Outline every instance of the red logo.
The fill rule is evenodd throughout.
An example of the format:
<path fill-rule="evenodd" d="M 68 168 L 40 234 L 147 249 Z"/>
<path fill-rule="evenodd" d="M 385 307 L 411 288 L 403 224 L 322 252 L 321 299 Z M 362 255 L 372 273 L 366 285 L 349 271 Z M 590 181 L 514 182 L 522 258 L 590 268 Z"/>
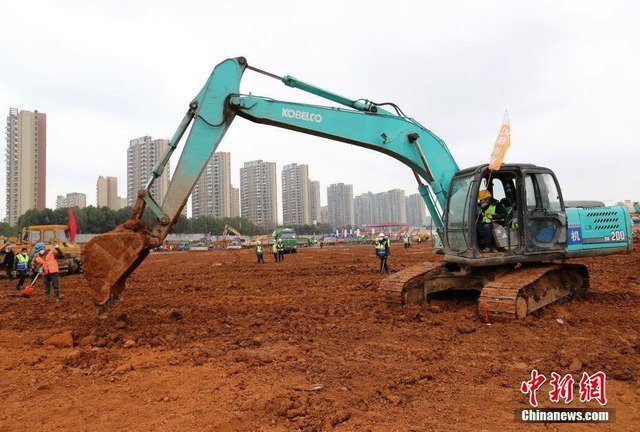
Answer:
<path fill-rule="evenodd" d="M 529 394 L 529 402 L 531 406 L 537 407 L 538 405 L 536 394 L 538 390 L 547 379 L 544 375 L 539 374 L 537 370 L 531 370 L 531 380 L 522 382 L 521 387 L 521 392 L 525 394 Z"/>
<path fill-rule="evenodd" d="M 591 375 L 583 373 L 578 386 L 580 402 L 589 402 L 594 400 L 603 406 L 607 404 L 606 391 L 606 374 L 600 371 Z M 559 403 L 563 401 L 566 404 L 572 403 L 574 396 L 574 389 L 575 379 L 569 374 L 562 376 L 555 372 L 551 372 L 551 379 L 549 382 L 551 389 L 549 392 L 549 400 L 554 403 Z M 522 382 L 520 389 L 522 393 L 529 395 L 529 404 L 534 407 L 538 407 L 537 392 L 547 380 L 546 376 L 533 369 L 529 380 Z"/>

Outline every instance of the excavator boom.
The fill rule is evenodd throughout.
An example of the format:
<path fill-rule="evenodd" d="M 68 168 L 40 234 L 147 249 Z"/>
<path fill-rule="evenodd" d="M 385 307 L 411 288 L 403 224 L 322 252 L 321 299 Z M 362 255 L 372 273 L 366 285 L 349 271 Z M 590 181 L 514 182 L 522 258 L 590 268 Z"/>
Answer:
<path fill-rule="evenodd" d="M 280 79 L 285 84 L 349 107 L 347 109 L 286 102 L 260 97 L 240 94 L 239 85 L 246 68 L 265 73 L 260 70 L 249 66 L 243 57 L 226 60 L 216 66 L 203 88 L 189 104 L 189 108 L 161 160 L 152 170 L 152 177 L 146 188 L 140 191 L 131 219 L 111 232 L 95 237 L 83 249 L 84 273 L 95 304 L 104 309 L 120 298 L 127 278 L 144 259 L 151 249 L 160 245 L 173 228 L 198 178 L 237 114 L 256 123 L 261 123 L 336 140 L 381 152 L 393 157 L 410 167 L 418 182 L 420 192 L 437 227 L 442 228 L 442 210 L 451 178 L 459 169 L 444 142 L 414 120 L 406 116 L 393 104 L 396 114 L 384 110 L 379 105 L 367 100 L 352 100 L 287 76 Z M 162 174 L 170 157 L 189 127 L 191 128 L 161 207 L 148 192 L 154 180 Z M 154 212 L 157 221 L 148 228 L 140 218 L 145 210 Z"/>

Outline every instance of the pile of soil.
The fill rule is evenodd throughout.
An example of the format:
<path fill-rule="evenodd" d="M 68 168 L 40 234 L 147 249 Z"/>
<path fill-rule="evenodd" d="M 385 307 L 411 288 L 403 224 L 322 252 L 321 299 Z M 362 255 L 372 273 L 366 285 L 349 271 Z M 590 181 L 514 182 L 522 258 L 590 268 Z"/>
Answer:
<path fill-rule="evenodd" d="M 33 298 L 22 298 L 13 281 L 0 282 L 0 431 L 29 430 L 117 431 L 165 431 L 188 430 L 219 431 L 512 431 L 587 430 L 636 431 L 640 422 L 639 355 L 640 289 L 640 253 L 575 260 L 588 266 L 592 280 L 587 295 L 548 307 L 523 321 L 484 323 L 477 317 L 477 292 L 439 294 L 431 302 L 407 307 L 383 301 L 376 289 L 385 276 L 377 273 L 378 262 L 372 246 L 305 247 L 296 254 L 287 254 L 283 263 L 275 263 L 270 253 L 265 255 L 266 264 L 257 264 L 252 249 L 152 253 L 128 279 L 123 300 L 105 315 L 97 316 L 82 275 L 61 277 L 62 302 L 46 301 L 39 281 Z M 529 396 L 520 391 L 521 383 L 529 379 L 534 368 L 548 378 L 537 394 L 541 408 L 600 408 L 598 401 L 579 402 L 577 384 L 584 373 L 606 372 L 607 407 L 615 411 L 615 421 L 604 424 L 524 424 L 517 419 L 520 410 L 530 407 Z M 440 260 L 425 243 L 405 249 L 395 244 L 389 263 L 393 273 L 423 261 Z M 549 401 L 551 372 L 572 375 L 576 382 L 574 401 L 568 404 Z"/>

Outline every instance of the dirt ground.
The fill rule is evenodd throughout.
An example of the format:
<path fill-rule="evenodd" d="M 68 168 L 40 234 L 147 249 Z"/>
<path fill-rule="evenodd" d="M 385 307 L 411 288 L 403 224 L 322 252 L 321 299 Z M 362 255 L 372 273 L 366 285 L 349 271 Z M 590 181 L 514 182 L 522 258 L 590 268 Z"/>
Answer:
<path fill-rule="evenodd" d="M 640 250 L 631 255 L 578 260 L 590 268 L 591 288 L 586 296 L 546 308 L 541 315 L 517 321 L 486 324 L 477 318 L 477 293 L 443 294 L 429 304 L 406 306 L 382 302 L 376 288 L 381 280 L 372 246 L 305 248 L 276 264 L 270 254 L 265 255 L 266 264 L 257 264 L 252 250 L 153 252 L 128 280 L 124 301 L 111 308 L 107 317 L 97 317 L 82 275 L 61 277 L 62 302 L 45 301 L 40 283 L 30 300 L 17 295 L 12 281 L 0 280 L 0 431 L 474 431 L 637 431 L 640 424 L 639 356 L 640 288 Z M 578 402 L 578 384 L 583 373 L 606 372 L 607 407 L 615 412 L 614 422 L 603 424 L 522 423 L 516 419 L 520 410 L 529 407 L 528 396 L 520 391 L 521 382 L 528 380 L 534 368 L 551 380 L 551 372 L 572 375 L 576 382 L 575 400 L 569 404 L 550 402 L 548 380 L 537 394 L 541 408 L 601 408 L 597 401 Z M 394 244 L 390 265 L 394 272 L 418 262 L 441 259 L 430 253 L 428 244 L 414 245 L 408 250 Z"/>

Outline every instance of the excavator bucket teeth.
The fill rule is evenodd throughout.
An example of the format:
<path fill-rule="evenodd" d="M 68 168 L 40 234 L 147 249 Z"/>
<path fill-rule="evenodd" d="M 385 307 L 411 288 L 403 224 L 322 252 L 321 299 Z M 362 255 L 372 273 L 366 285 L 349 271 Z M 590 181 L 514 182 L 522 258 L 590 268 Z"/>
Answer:
<path fill-rule="evenodd" d="M 121 294 L 124 289 L 127 277 L 133 272 L 149 253 L 150 249 L 150 236 L 147 228 L 141 220 L 132 219 L 110 232 L 94 237 L 83 249 L 82 254 L 84 273 L 93 300 L 99 311 L 104 311 L 118 300 L 122 299 Z"/>

